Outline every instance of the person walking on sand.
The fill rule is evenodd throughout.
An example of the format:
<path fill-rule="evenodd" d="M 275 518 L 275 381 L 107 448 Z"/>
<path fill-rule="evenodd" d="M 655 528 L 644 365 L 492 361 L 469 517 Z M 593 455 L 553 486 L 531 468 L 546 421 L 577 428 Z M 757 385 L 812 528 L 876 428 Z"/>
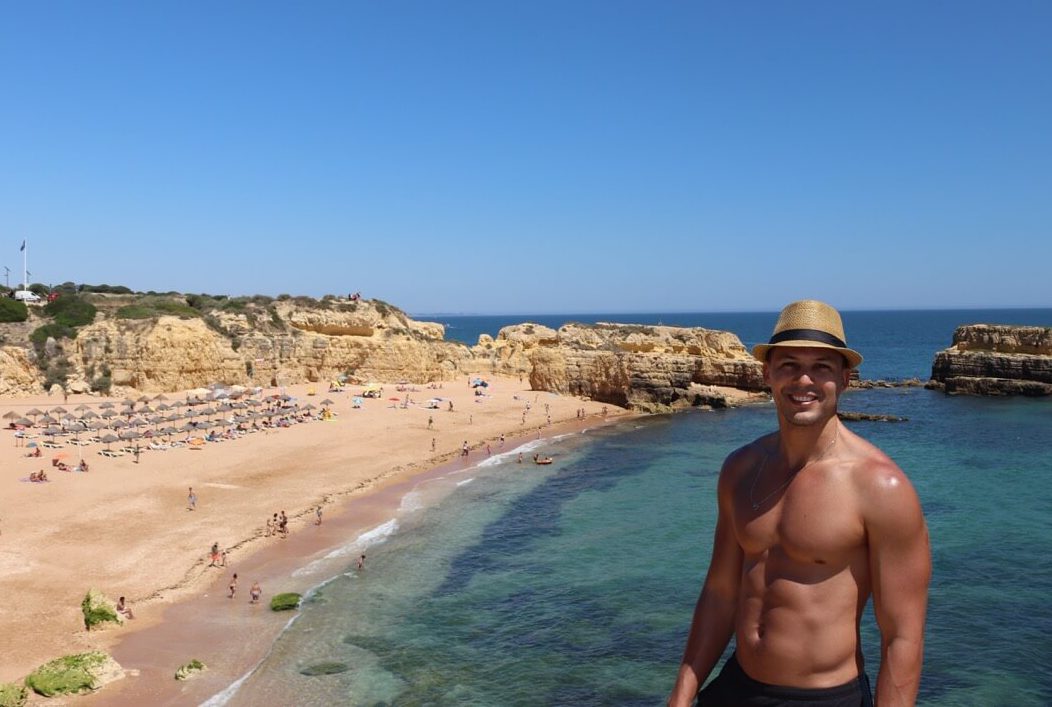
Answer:
<path fill-rule="evenodd" d="M 363 552 L 358 560 L 357 565 L 357 569 L 361 571 L 364 567 L 365 562 L 366 558 L 366 556 Z"/>
<path fill-rule="evenodd" d="M 189 487 L 187 499 L 188 506 L 186 510 L 191 511 L 195 510 L 197 501 L 197 496 L 194 491 L 192 487 Z"/>
<path fill-rule="evenodd" d="M 429 430 L 433 429 L 433 416 L 429 415 L 427 426 L 428 431 Z"/>
<path fill-rule="evenodd" d="M 287 538 L 288 534 L 288 520 L 286 514 L 284 510 L 281 510 L 278 525 L 280 533 L 283 538 Z"/>
<path fill-rule="evenodd" d="M 238 577 L 237 573 L 234 573 L 230 581 L 229 588 L 229 593 L 228 598 L 232 599 L 235 595 L 237 587 Z"/>
<path fill-rule="evenodd" d="M 220 552 L 218 542 L 216 542 L 211 546 L 210 555 L 211 559 L 209 567 L 217 567 L 220 559 Z"/>
<path fill-rule="evenodd" d="M 322 522 L 322 517 L 323 511 L 321 505 L 316 507 L 315 513 L 316 517 L 315 525 L 321 526 Z"/>
<path fill-rule="evenodd" d="M 262 591 L 258 580 L 255 580 L 250 590 L 250 604 L 258 604 L 261 596 Z"/>
<path fill-rule="evenodd" d="M 915 704 L 921 678 L 927 593 L 932 568 L 928 533 L 919 498 L 906 475 L 886 454 L 839 422 L 837 404 L 862 356 L 847 346 L 840 314 L 828 304 L 806 299 L 783 308 L 769 342 L 753 348 L 774 401 L 778 429 L 732 452 L 724 462 L 717 485 L 718 510 L 711 558 L 668 705 L 710 707 L 768 705 L 874 705 L 860 644 L 859 621 L 871 596 L 880 634 L 881 660 L 876 682 L 876 704 L 885 707 Z M 699 692 L 733 635 L 736 647 L 715 679 Z"/>

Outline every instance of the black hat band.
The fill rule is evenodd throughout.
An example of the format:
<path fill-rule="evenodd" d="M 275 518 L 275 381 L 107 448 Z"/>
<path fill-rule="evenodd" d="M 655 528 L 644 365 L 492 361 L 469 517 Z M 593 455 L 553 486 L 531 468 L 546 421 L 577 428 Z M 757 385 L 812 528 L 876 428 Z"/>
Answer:
<path fill-rule="evenodd" d="M 828 344 L 828 345 L 839 348 L 847 348 L 847 343 L 835 336 L 823 331 L 812 329 L 790 329 L 775 334 L 769 339 L 768 345 L 774 345 L 786 341 L 796 340 L 797 341 L 811 341 Z"/>

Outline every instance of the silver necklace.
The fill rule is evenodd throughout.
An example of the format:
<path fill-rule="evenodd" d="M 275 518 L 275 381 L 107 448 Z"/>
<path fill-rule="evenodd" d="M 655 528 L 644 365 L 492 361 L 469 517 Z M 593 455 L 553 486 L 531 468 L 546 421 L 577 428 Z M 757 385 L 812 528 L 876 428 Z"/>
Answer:
<path fill-rule="evenodd" d="M 752 510 L 759 510 L 766 502 L 786 488 L 798 474 L 809 466 L 825 458 L 837 441 L 839 430 L 839 424 L 837 424 L 834 430 L 834 438 L 818 457 L 806 463 L 798 469 L 792 472 L 787 476 L 786 480 L 761 499 L 757 501 L 754 496 L 756 486 L 766 467 L 770 455 L 765 451 L 763 460 L 759 469 L 753 479 L 750 489 L 749 494 Z"/>

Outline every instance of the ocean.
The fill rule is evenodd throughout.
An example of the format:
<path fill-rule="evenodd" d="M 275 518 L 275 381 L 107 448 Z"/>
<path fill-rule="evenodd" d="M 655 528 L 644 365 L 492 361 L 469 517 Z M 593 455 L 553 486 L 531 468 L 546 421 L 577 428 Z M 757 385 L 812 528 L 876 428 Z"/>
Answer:
<path fill-rule="evenodd" d="M 332 559 L 297 617 L 252 674 L 208 704 L 387 705 L 661 705 L 674 679 L 693 608 L 710 556 L 718 469 L 727 453 L 776 426 L 771 404 L 719 411 L 692 411 L 639 419 L 552 439 L 531 441 L 520 451 L 552 455 L 556 462 L 548 467 L 516 464 L 517 448 L 417 486 L 391 520 L 348 542 Z M 1052 705 L 1052 557 L 1042 551 L 1052 535 L 1052 400 L 955 397 L 915 387 L 848 391 L 841 409 L 907 417 L 903 423 L 854 422 L 848 425 L 889 453 L 909 475 L 922 499 L 934 555 L 920 705 Z M 1052 309 L 955 312 L 845 312 L 849 343 L 864 354 L 863 378 L 928 378 L 933 353 L 948 346 L 956 325 L 977 322 L 1052 325 Z M 770 314 L 733 314 L 448 318 L 447 336 L 472 338 L 527 319 L 552 326 L 568 321 L 625 321 L 715 327 L 737 332 L 747 345 L 766 339 L 777 315 Z M 868 673 L 875 679 L 879 666 L 879 635 L 870 609 L 862 630 Z M 359 572 L 349 559 L 367 551 L 369 564 Z"/>

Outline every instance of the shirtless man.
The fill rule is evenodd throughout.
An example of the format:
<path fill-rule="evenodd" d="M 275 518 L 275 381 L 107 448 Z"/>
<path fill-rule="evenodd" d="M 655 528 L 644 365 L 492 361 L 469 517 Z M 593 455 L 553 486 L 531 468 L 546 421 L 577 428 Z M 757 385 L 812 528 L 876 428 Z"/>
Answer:
<path fill-rule="evenodd" d="M 881 664 L 875 689 L 878 706 L 914 705 L 920 681 L 930 559 L 928 536 L 918 497 L 904 473 L 884 453 L 842 425 L 837 416 L 837 400 L 863 357 L 847 347 L 839 314 L 823 302 L 803 301 L 785 307 L 768 344 L 754 347 L 754 356 L 764 362 L 764 380 L 770 386 L 780 429 L 733 452 L 724 463 L 718 483 L 718 515 L 711 562 L 696 608 L 678 676 L 667 704 L 689 706 L 697 695 L 699 707 L 785 704 L 840 706 L 873 704 L 859 640 L 859 619 L 871 594 L 881 637 Z M 698 693 L 734 634 L 736 650 L 715 680 Z"/>

